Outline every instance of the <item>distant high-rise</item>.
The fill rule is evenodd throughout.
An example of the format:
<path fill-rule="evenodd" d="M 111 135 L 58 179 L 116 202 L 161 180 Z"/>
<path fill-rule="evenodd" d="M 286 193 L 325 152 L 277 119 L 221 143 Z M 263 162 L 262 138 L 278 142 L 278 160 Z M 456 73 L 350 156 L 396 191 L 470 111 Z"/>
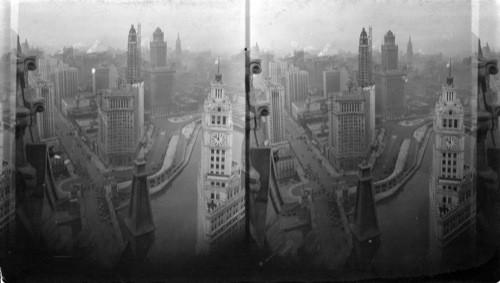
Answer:
<path fill-rule="evenodd" d="M 69 97 L 75 97 L 78 93 L 78 69 L 62 65 L 55 69 L 54 78 L 55 101 L 56 107 L 60 109 L 61 105 L 61 99 Z"/>
<path fill-rule="evenodd" d="M 132 84 L 140 80 L 140 57 L 136 30 L 133 25 L 132 25 L 129 31 L 128 40 L 127 66 L 127 83 Z"/>
<path fill-rule="evenodd" d="M 52 76 L 54 73 L 56 69 L 58 64 L 58 60 L 53 58 L 40 58 L 42 59 L 38 59 L 38 64 L 37 71 L 41 78 L 45 80 L 51 80 Z"/>
<path fill-rule="evenodd" d="M 91 54 L 85 54 L 81 60 L 81 75 L 80 73 L 80 69 L 78 70 L 79 76 L 79 83 L 86 85 L 91 85 L 92 83 L 92 68 L 96 68 L 102 64 L 104 60 L 104 56 L 99 54 L 93 53 L 89 53 Z M 78 64 L 77 67 L 78 69 Z"/>
<path fill-rule="evenodd" d="M 407 44 L 407 51 L 406 55 L 408 63 L 409 62 L 411 62 L 413 58 L 413 49 L 411 40 L 411 36 L 409 36 L 409 40 Z"/>
<path fill-rule="evenodd" d="M 39 136 L 41 140 L 47 139 L 55 136 L 54 114 L 55 108 L 55 102 L 54 85 L 49 81 L 40 78 L 36 80 L 35 84 L 36 98 L 43 98 L 45 102 L 45 111 L 41 113 L 37 113 L 37 121 Z"/>
<path fill-rule="evenodd" d="M 151 66 L 154 67 L 162 67 L 166 66 L 167 58 L 167 44 L 164 40 L 164 34 L 162 30 L 158 27 L 153 34 L 153 41 L 150 42 L 150 56 Z"/>
<path fill-rule="evenodd" d="M 398 45 L 395 44 L 395 36 L 390 29 L 384 37 L 384 43 L 381 47 L 382 63 L 382 69 L 385 70 L 393 70 L 398 69 Z"/>
<path fill-rule="evenodd" d="M 399 117 L 405 114 L 405 96 L 404 98 L 406 74 L 402 70 L 398 69 L 398 45 L 395 44 L 395 35 L 389 30 L 384 37 L 384 43 L 381 47 L 382 53 L 382 68 L 375 71 L 373 77 L 376 87 L 376 110 L 377 114 L 385 118 L 394 118 Z"/>
<path fill-rule="evenodd" d="M 471 164 L 466 164 L 464 152 L 467 144 L 465 140 L 464 108 L 458 98 L 451 74 L 451 60 L 450 63 L 449 77 L 442 88 L 442 94 L 435 106 L 434 125 L 433 161 L 429 183 L 429 196 L 430 250 L 432 258 L 439 261 L 440 249 L 452 242 L 455 238 L 467 231 L 469 227 L 474 227 L 476 220 L 476 189 L 474 185 L 474 169 Z"/>
<path fill-rule="evenodd" d="M 269 78 L 270 76 L 272 82 L 275 83 L 280 83 L 281 81 L 281 77 L 284 77 L 289 69 L 290 65 L 289 62 L 277 60 L 278 61 L 270 61 L 269 64 Z"/>
<path fill-rule="evenodd" d="M 178 36 L 176 40 L 175 51 L 174 50 L 175 58 L 175 63 L 176 69 L 180 69 L 182 66 L 182 52 L 181 41 L 179 33 L 178 32 Z"/>
<path fill-rule="evenodd" d="M 358 72 L 357 81 L 359 86 L 362 87 L 368 86 L 372 84 L 372 70 L 371 53 L 369 41 L 368 36 L 364 28 L 363 27 L 360 37 L 359 42 L 358 65 Z"/>
<path fill-rule="evenodd" d="M 142 69 L 142 39 L 141 24 L 139 21 L 138 25 L 137 36 L 137 45 L 138 53 L 137 51 L 138 57 L 137 62 L 137 71 L 140 81 L 142 78 L 141 79 Z"/>
<path fill-rule="evenodd" d="M 323 94 L 326 99 L 330 93 L 339 92 L 347 90 L 348 74 L 347 70 L 345 68 L 337 69 L 329 69 L 323 71 Z"/>
<path fill-rule="evenodd" d="M 293 68 L 286 74 L 285 79 L 285 106 L 288 112 L 291 113 L 292 105 L 293 102 L 301 101 L 305 101 L 308 97 L 309 93 L 309 73 L 306 71 L 301 71 L 297 68 Z"/>
<path fill-rule="evenodd" d="M 98 149 L 98 154 L 103 161 L 109 166 L 130 166 L 134 159 L 134 155 L 137 143 L 136 124 L 137 126 L 136 117 L 137 117 L 136 110 L 138 107 L 135 91 L 132 86 L 128 85 L 119 85 L 117 89 L 109 90 L 111 89 L 104 90 L 98 101 L 98 137 L 97 141 Z"/>
<path fill-rule="evenodd" d="M 342 93 L 335 93 L 330 97 L 328 102 L 329 106 L 328 120 L 329 126 L 329 136 L 327 156 L 337 170 L 356 170 L 359 163 L 366 160 L 372 138 L 370 102 L 370 97 L 365 89 L 355 87 L 350 82 L 349 91 Z"/>
<path fill-rule="evenodd" d="M 173 109 L 175 101 L 174 92 L 174 79 L 175 71 L 165 67 L 158 67 L 154 68 L 149 68 L 143 71 L 144 83 L 145 109 L 150 112 L 152 116 L 159 116 L 157 117 L 165 116 Z"/>
<path fill-rule="evenodd" d="M 93 69 L 92 68 L 93 90 L 94 95 L 97 95 L 101 90 L 110 88 L 110 68 L 101 66 Z"/>
<path fill-rule="evenodd" d="M 285 140 L 284 118 L 285 104 L 285 98 L 284 87 L 281 85 L 271 83 L 266 86 L 267 88 L 267 99 L 270 104 L 270 115 L 266 117 L 267 131 L 268 138 L 271 143 L 277 143 Z"/>
<path fill-rule="evenodd" d="M 260 55 L 262 71 L 262 77 L 266 79 L 270 77 L 270 73 L 269 66 L 270 62 L 273 61 L 273 55 L 269 53 L 265 53 Z"/>

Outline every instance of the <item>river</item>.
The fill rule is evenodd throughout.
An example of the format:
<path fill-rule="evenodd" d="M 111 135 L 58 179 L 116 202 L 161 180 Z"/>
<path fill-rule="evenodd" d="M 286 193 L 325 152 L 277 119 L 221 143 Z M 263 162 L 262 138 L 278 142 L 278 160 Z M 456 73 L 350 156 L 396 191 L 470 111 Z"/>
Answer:
<path fill-rule="evenodd" d="M 201 150 L 201 137 L 202 131 L 200 131 L 189 162 L 178 177 L 164 190 L 158 194 L 151 198 L 151 202 L 154 221 L 156 226 L 154 242 L 148 254 L 148 258 L 154 265 L 165 266 L 173 262 L 180 265 L 182 260 L 187 262 L 195 256 L 196 247 L 197 225 L 197 190 L 198 168 Z M 237 161 L 241 160 L 241 150 L 244 134 L 235 130 L 233 137 L 233 160 Z"/>
<path fill-rule="evenodd" d="M 429 194 L 428 189 L 429 185 L 430 169 L 432 162 L 432 153 L 434 134 L 432 134 L 429 141 L 421 166 L 410 181 L 393 196 L 376 204 L 380 233 L 380 245 L 373 259 L 374 275 L 383 276 L 399 275 L 403 276 L 425 274 L 432 270 L 452 269 L 470 267 L 475 263 L 469 260 L 471 255 L 470 251 L 456 255 L 455 261 L 463 266 L 455 266 L 451 265 L 438 267 L 432 264 L 428 255 L 429 249 Z M 471 153 L 470 146 L 471 138 L 467 135 L 465 149 L 465 162 L 469 163 L 471 159 Z M 461 246 L 460 249 L 467 249 Z"/>

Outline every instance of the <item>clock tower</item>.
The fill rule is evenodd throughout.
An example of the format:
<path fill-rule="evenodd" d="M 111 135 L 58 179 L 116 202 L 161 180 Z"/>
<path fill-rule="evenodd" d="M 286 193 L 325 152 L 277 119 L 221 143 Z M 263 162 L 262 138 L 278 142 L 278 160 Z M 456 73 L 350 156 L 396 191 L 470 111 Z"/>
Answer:
<path fill-rule="evenodd" d="M 232 155 L 233 147 L 233 112 L 230 100 L 226 95 L 222 75 L 218 71 L 211 86 L 211 91 L 204 103 L 204 110 L 202 119 L 203 138 L 201 148 L 201 160 L 198 181 L 198 225 L 197 254 L 205 254 L 220 250 L 231 242 L 236 242 L 243 237 L 244 227 L 244 190 L 241 185 L 241 162 L 233 161 Z"/>
<path fill-rule="evenodd" d="M 433 125 L 435 134 L 433 148 L 433 160 L 429 187 L 430 203 L 429 207 L 430 229 L 430 247 L 431 255 L 434 259 L 439 256 L 440 250 L 475 223 L 476 207 L 476 193 L 473 184 L 473 166 L 464 163 L 465 137 L 464 110 L 460 101 L 457 97 L 451 74 L 451 59 L 449 66 L 449 75 L 446 82 L 442 88 L 442 94 L 435 106 L 435 113 Z"/>

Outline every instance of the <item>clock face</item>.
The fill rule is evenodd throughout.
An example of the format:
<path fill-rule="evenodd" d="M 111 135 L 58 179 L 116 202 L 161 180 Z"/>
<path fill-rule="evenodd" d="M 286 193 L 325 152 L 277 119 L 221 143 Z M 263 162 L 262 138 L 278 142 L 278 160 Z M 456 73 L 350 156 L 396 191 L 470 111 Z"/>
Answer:
<path fill-rule="evenodd" d="M 226 136 L 224 134 L 220 133 L 214 133 L 213 135 L 212 133 L 211 141 L 212 145 L 219 146 L 224 146 L 226 143 Z"/>
<path fill-rule="evenodd" d="M 445 136 L 442 141 L 443 145 L 445 149 L 457 149 L 458 147 L 458 141 L 457 137 L 453 136 Z"/>

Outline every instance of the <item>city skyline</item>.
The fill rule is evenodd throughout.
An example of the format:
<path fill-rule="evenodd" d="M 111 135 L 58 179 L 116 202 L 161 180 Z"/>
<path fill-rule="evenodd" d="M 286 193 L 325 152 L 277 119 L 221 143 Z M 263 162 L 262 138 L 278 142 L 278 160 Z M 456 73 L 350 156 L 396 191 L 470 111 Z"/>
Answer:
<path fill-rule="evenodd" d="M 161 28 L 168 46 L 174 48 L 176 38 L 179 33 L 185 50 L 203 51 L 208 49 L 219 50 L 232 54 L 244 49 L 244 2 L 232 1 L 190 2 L 176 3 L 176 1 L 169 2 L 111 1 L 88 2 L 72 1 L 65 2 L 59 1 L 53 1 L 40 6 L 40 1 L 24 1 L 19 3 L 18 32 L 22 39 L 26 38 L 35 45 L 46 48 L 50 54 L 68 45 L 89 50 L 106 51 L 109 47 L 126 50 L 127 39 L 121 35 L 128 32 L 131 24 L 142 23 L 142 47 L 147 49 L 157 27 Z M 56 12 L 59 17 L 49 17 Z"/>
<path fill-rule="evenodd" d="M 301 1 L 280 0 L 282 1 L 252 1 L 250 10 L 251 16 L 251 46 L 257 42 L 264 49 L 274 50 L 282 56 L 288 54 L 294 50 L 301 49 L 318 52 L 326 55 L 332 55 L 340 50 L 353 53 L 357 53 L 357 42 L 353 41 L 351 35 L 358 32 L 363 27 L 373 26 L 373 49 L 379 51 L 383 42 L 385 33 L 389 30 L 398 35 L 396 39 L 396 44 L 406 44 L 411 36 L 415 53 L 450 53 L 454 55 L 471 54 L 471 28 L 473 19 L 478 20 L 478 30 L 473 30 L 484 42 L 497 47 L 500 45 L 500 39 L 492 28 L 487 23 L 496 21 L 499 15 L 495 14 L 500 4 L 496 2 L 481 2 L 478 6 L 480 18 L 475 19 L 472 11 L 476 8 L 470 1 L 436 1 L 432 2 L 414 1 Z"/>
<path fill-rule="evenodd" d="M 497 19 L 498 2 L 481 2 L 477 8 L 481 16 L 476 20 L 475 7 L 470 1 L 464 0 L 456 4 L 447 0 L 433 2 L 409 1 L 394 3 L 386 1 L 371 1 L 364 5 L 359 2 L 337 1 L 293 2 L 284 0 L 270 3 L 251 1 L 250 12 L 251 46 L 258 42 L 263 50 L 271 50 L 282 56 L 298 49 L 326 55 L 331 55 L 340 51 L 356 52 L 356 44 L 351 41 L 349 35 L 363 27 L 373 26 L 373 49 L 380 50 L 385 32 L 390 30 L 399 35 L 395 44 L 406 44 L 410 35 L 414 44 L 414 54 L 448 52 L 454 55 L 463 55 L 470 52 L 471 29 L 494 49 L 500 47 L 500 39 L 495 29 L 486 24 Z M 64 46 L 71 45 L 78 49 L 103 51 L 112 48 L 124 49 L 126 40 L 118 35 L 122 32 L 109 35 L 108 30 L 118 31 L 133 23 L 142 22 L 143 36 L 142 47 L 148 50 L 154 29 L 159 26 L 164 32 L 169 50 L 173 49 L 178 32 L 186 49 L 190 51 L 219 50 L 224 53 L 235 54 L 244 48 L 244 5 L 235 1 L 211 1 L 204 3 L 170 1 L 166 3 L 110 0 L 94 3 L 52 1 L 46 5 L 37 5 L 46 0 L 32 1 L 21 1 L 17 7 L 19 14 L 11 20 L 17 22 L 18 32 L 34 44 L 46 48 L 49 53 L 57 52 Z M 56 11 L 62 16 L 54 18 L 49 16 Z M 38 24 L 28 25 L 25 19 Z M 205 13 L 196 12 L 203 7 Z M 112 21 L 106 18 L 113 14 Z M 88 11 L 85 15 L 79 11 Z M 421 25 L 423 19 L 427 24 Z M 66 22 L 73 25 L 60 24 Z"/>
<path fill-rule="evenodd" d="M 22 1 L 0 6 L 0 14 L 8 9 L 7 48 L 2 46 L 5 75 L 1 76 L 6 97 L 2 100 L 3 126 L 0 130 L 2 158 L 0 193 L 0 255 L 8 278 L 38 276 L 42 273 L 73 277 L 104 276 L 124 281 L 174 279 L 233 280 L 240 277 L 255 280 L 353 280 L 394 277 L 427 276 L 481 265 L 498 257 L 500 245 L 491 239 L 500 238 L 500 193 L 498 181 L 500 174 L 500 130 L 495 122 L 500 115 L 497 103 L 500 84 L 496 30 L 483 20 L 492 19 L 500 2 L 402 0 L 338 1 L 190 0 L 114 0 Z M 484 9 L 485 19 L 476 17 Z"/>

